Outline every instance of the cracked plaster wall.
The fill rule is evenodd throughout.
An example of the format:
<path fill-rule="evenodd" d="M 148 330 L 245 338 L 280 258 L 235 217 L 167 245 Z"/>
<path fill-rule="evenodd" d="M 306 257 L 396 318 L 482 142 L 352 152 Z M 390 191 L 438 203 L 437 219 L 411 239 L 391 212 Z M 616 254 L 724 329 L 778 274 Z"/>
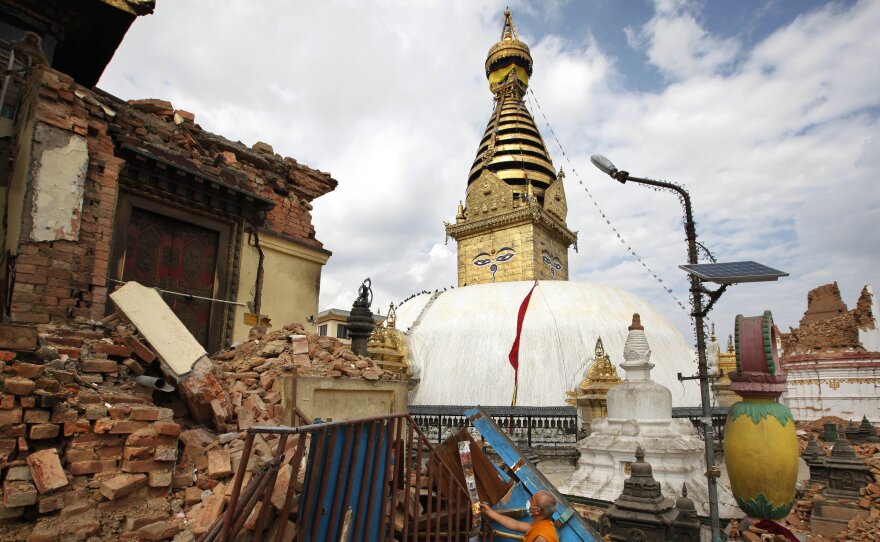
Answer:
<path fill-rule="evenodd" d="M 29 212 L 25 213 L 23 233 L 29 241 L 40 242 L 62 240 L 77 241 L 79 236 L 84 186 L 89 159 L 87 142 L 85 138 L 38 122 L 35 131 L 30 174 L 31 188 L 27 194 L 25 207 Z"/>

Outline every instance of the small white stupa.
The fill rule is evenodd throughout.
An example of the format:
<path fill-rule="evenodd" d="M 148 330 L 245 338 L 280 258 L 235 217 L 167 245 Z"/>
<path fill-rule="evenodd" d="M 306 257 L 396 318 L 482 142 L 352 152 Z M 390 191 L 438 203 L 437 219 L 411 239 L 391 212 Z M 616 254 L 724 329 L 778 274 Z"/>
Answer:
<path fill-rule="evenodd" d="M 629 467 L 635 460 L 635 450 L 641 446 L 664 495 L 671 499 L 677 498 L 684 482 L 700 514 L 705 516 L 709 513 L 703 442 L 696 436 L 694 427 L 688 419 L 672 419 L 672 399 L 670 390 L 651 379 L 650 348 L 638 314 L 634 314 L 624 348 L 624 361 L 620 367 L 626 371 L 626 380 L 610 389 L 607 398 L 608 417 L 592 421 L 592 434 L 577 443 L 580 456 L 575 473 L 559 488 L 563 493 L 612 502 L 621 494 Z M 736 503 L 729 491 L 719 487 L 719 498 L 722 516 L 735 512 L 728 505 Z"/>

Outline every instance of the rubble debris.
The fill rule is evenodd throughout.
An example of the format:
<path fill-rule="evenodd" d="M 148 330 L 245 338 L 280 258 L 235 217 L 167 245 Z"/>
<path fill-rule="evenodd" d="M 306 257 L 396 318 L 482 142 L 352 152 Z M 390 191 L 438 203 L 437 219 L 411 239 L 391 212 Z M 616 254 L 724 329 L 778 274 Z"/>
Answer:
<path fill-rule="evenodd" d="M 310 376 L 396 380 L 401 376 L 381 369 L 371 358 L 356 356 L 337 339 L 306 333 L 303 325 L 293 324 L 268 334 L 260 333 L 234 348 L 199 360 L 170 394 L 137 384 L 137 377 L 173 378 L 149 339 L 123 317 L 103 322 L 81 319 L 76 324 L 39 324 L 33 340 L 1 340 L 12 335 L 0 332 L 0 344 L 16 348 L 0 351 L 0 538 L 31 541 L 88 539 L 94 542 L 122 540 L 193 540 L 210 528 L 223 511 L 243 453 L 245 430 L 252 425 L 282 425 L 281 391 L 271 389 L 279 376 L 294 372 Z M 245 484 L 279 451 L 277 435 L 257 436 Z M 280 474 L 287 488 L 294 470 L 285 467 Z M 302 490 L 303 470 L 298 471 L 295 490 Z M 271 500 L 276 510 L 282 503 L 280 494 Z M 296 438 L 289 440 L 285 451 L 293 450 Z M 286 528 L 280 523 L 272 529 Z"/>

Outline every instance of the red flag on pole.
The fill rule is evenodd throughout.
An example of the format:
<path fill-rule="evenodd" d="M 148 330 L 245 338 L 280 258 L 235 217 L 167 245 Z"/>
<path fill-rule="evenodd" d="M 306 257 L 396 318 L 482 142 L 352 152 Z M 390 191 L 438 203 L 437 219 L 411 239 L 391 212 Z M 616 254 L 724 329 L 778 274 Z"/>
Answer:
<path fill-rule="evenodd" d="M 518 379 L 519 355 L 519 348 L 522 328 L 524 317 L 529 305 L 530 299 L 534 289 L 537 285 L 537 280 L 522 302 L 518 311 L 516 331 L 516 336 L 509 354 L 509 361 L 515 372 L 514 388 L 511 406 L 515 406 L 517 397 Z"/>

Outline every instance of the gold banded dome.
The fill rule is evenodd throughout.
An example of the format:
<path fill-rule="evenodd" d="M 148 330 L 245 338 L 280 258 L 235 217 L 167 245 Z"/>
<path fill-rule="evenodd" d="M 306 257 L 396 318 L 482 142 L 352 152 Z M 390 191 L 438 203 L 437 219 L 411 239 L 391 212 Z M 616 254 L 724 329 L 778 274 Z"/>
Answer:
<path fill-rule="evenodd" d="M 516 77 L 526 86 L 532 73 L 532 59 L 529 48 L 525 43 L 519 40 L 509 9 L 505 9 L 504 22 L 500 40 L 489 49 L 485 65 L 486 75 L 490 83 L 490 89 L 505 79 L 513 66 L 516 70 Z"/>

